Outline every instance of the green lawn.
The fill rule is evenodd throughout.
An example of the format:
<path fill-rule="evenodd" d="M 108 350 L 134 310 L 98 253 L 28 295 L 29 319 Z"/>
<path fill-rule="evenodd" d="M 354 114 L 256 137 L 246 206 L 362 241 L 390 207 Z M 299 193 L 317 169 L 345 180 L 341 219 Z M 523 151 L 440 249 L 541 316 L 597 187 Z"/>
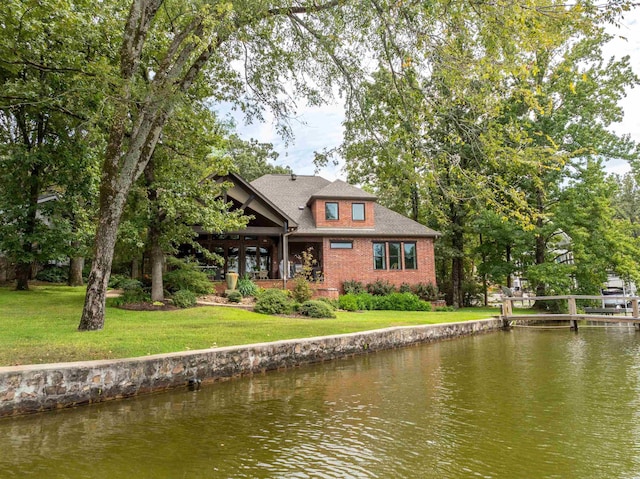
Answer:
<path fill-rule="evenodd" d="M 393 312 L 389 311 L 357 312 L 338 312 L 336 319 L 306 319 L 274 317 L 227 307 L 201 307 L 177 311 L 133 312 L 108 306 L 104 331 L 79 333 L 77 329 L 84 299 L 84 289 L 61 286 L 34 286 L 31 291 L 20 292 L 0 287 L 0 366 L 98 359 L 133 357 L 154 354 L 307 337 L 346 333 L 394 326 L 428 324 L 483 319 L 499 314 L 497 308 L 475 308 L 459 310 L 455 312 Z"/>

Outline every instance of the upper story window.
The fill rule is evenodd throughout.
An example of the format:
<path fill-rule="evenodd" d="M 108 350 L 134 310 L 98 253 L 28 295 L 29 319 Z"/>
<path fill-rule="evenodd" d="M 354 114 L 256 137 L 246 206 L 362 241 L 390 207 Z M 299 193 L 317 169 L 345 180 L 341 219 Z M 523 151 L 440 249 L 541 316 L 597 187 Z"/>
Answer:
<path fill-rule="evenodd" d="M 339 218 L 339 214 L 338 203 L 336 202 L 326 202 L 325 205 L 325 219 L 328 220 L 338 220 Z"/>
<path fill-rule="evenodd" d="M 365 207 L 364 203 L 352 203 L 352 220 L 357 221 L 364 221 L 365 219 Z"/>

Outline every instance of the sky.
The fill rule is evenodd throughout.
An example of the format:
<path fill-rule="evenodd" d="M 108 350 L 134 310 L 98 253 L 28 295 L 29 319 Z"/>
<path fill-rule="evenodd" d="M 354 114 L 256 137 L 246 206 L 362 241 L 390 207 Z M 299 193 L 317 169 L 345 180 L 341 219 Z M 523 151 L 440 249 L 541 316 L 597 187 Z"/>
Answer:
<path fill-rule="evenodd" d="M 346 176 L 341 167 L 329 166 L 317 171 L 313 163 L 314 153 L 338 147 L 343 139 L 342 124 L 344 117 L 344 110 L 341 102 L 317 107 L 301 107 L 296 118 L 291 123 L 294 139 L 286 143 L 279 137 L 271 117 L 265 115 L 265 122 L 246 125 L 240 117 L 234 118 L 240 136 L 245 139 L 254 138 L 261 142 L 272 143 L 279 154 L 277 164 L 290 166 L 297 175 L 311 175 L 316 173 L 330 180 L 339 178 L 345 180 Z M 640 77 L 640 7 L 626 14 L 620 28 L 615 29 L 611 27 L 607 30 L 615 37 L 604 49 L 604 57 L 630 55 L 632 68 Z M 624 121 L 611 127 L 619 134 L 629 134 L 635 141 L 640 142 L 640 86 L 627 90 L 627 96 L 621 100 L 625 114 Z M 607 167 L 608 171 L 620 174 L 630 170 L 629 165 L 623 161 L 610 161 Z"/>

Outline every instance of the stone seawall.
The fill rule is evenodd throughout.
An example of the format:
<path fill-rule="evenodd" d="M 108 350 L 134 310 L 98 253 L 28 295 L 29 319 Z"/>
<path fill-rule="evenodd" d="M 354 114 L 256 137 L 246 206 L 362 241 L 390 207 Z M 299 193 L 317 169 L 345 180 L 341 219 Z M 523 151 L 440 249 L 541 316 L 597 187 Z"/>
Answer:
<path fill-rule="evenodd" d="M 284 341 L 148 356 L 139 358 L 7 367 L 0 367 L 0 417 L 18 415 L 100 402 L 197 384 L 317 362 L 387 349 L 498 330 L 503 326 L 499 318 L 476 321 L 432 325 L 390 328 L 358 333 Z"/>

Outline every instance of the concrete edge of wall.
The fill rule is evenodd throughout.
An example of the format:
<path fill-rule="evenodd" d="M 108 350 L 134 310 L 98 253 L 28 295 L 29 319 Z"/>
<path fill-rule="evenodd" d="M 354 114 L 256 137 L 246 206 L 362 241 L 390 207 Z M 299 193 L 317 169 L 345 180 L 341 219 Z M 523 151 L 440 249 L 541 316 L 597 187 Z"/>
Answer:
<path fill-rule="evenodd" d="M 355 333 L 183 352 L 124 359 L 5 367 L 0 367 L 0 417 L 21 415 L 100 402 L 181 387 L 197 387 L 201 384 L 241 376 L 371 352 L 498 330 L 503 326 L 499 318 L 474 321 L 418 326 L 398 327 Z"/>

